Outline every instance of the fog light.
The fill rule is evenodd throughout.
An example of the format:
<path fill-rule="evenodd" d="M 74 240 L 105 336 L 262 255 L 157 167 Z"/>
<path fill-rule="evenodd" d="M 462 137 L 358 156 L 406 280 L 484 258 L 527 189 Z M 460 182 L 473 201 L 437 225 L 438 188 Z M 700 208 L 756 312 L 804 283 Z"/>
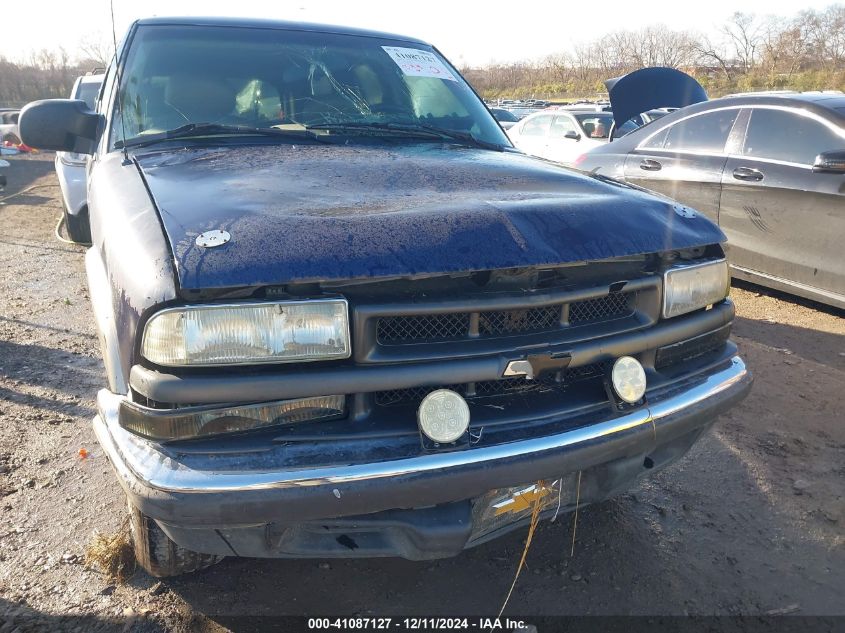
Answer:
<path fill-rule="evenodd" d="M 441 443 L 451 443 L 460 438 L 468 429 L 470 418 L 469 408 L 464 398 L 454 391 L 443 389 L 439 389 L 428 394 L 423 400 L 418 410 L 418 424 L 423 434 L 434 442 Z"/>
<path fill-rule="evenodd" d="M 632 357 L 628 356 L 624 356 L 617 359 L 614 363 L 611 374 L 611 379 L 613 388 L 618 397 L 625 402 L 631 404 L 637 402 L 643 397 L 646 387 L 646 376 L 643 368 L 639 361 Z"/>

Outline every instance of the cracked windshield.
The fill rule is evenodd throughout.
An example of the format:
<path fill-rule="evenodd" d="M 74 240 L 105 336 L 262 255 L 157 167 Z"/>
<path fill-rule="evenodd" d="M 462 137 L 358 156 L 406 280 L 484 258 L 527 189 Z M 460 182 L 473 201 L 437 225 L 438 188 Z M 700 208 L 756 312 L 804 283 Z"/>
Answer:
<path fill-rule="evenodd" d="M 228 28 L 225 40 L 214 27 L 193 30 L 188 37 L 184 30 L 163 26 L 149 26 L 139 30 L 122 78 L 123 126 L 119 121 L 112 126 L 112 143 L 118 143 L 124 134 L 128 145 L 176 130 L 194 135 L 273 132 L 277 133 L 313 130 L 321 136 L 387 135 L 461 139 L 500 146 L 509 145 L 506 137 L 472 91 L 443 58 L 427 45 L 344 35 L 273 30 Z"/>

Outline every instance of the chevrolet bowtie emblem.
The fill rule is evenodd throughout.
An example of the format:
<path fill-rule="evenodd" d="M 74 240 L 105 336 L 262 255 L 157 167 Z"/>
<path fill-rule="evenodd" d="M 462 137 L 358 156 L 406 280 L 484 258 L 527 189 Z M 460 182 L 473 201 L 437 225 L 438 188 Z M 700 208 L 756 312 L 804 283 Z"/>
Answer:
<path fill-rule="evenodd" d="M 528 355 L 525 360 L 515 360 L 509 362 L 502 377 L 524 376 L 528 381 L 537 378 L 546 372 L 562 370 L 569 366 L 571 359 L 571 355 L 566 352 L 548 352 L 544 353 Z"/>
<path fill-rule="evenodd" d="M 504 514 L 521 512 L 531 510 L 537 502 L 541 503 L 552 491 L 551 489 L 540 485 L 533 485 L 515 493 L 509 498 L 493 505 L 495 516 L 500 516 Z"/>

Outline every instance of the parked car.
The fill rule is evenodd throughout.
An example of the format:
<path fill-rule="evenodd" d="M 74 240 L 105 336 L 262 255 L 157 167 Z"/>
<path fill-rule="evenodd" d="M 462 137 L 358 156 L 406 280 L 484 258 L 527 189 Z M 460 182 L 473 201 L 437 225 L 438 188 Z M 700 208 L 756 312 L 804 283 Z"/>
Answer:
<path fill-rule="evenodd" d="M 725 231 L 730 243 L 730 262 L 733 276 L 831 305 L 845 308 L 845 259 L 842 255 L 845 238 L 845 94 L 810 93 L 763 96 L 745 96 L 714 100 L 683 108 L 648 126 L 582 156 L 576 161 L 578 167 L 621 179 L 670 196 L 705 213 Z"/>
<path fill-rule="evenodd" d="M 16 108 L 0 108 L 0 146 L 6 143 L 16 145 L 20 143 L 18 124 L 18 120 L 20 109 Z"/>
<path fill-rule="evenodd" d="M 5 175 L 0 170 L 0 193 L 4 190 L 7 185 L 7 180 Z M 0 169 L 5 168 L 10 166 L 9 162 L 0 158 Z"/>
<path fill-rule="evenodd" d="M 525 524 L 535 507 L 544 518 L 609 496 L 682 456 L 718 415 L 745 397 L 752 380 L 729 337 L 733 317 L 721 231 L 709 220 L 670 201 L 528 157 L 513 149 L 491 114 L 451 64 L 423 40 L 360 30 L 245 19 L 155 18 L 134 22 L 104 83 L 98 114 L 75 100 L 34 102 L 20 116 L 23 140 L 39 148 L 90 153 L 88 198 L 93 245 L 85 256 L 90 292 L 109 385 L 98 394 L 94 430 L 129 500 L 136 557 L 151 574 L 162 576 L 198 569 L 226 556 L 307 557 L 399 556 L 415 560 L 450 556 Z"/>
<path fill-rule="evenodd" d="M 556 106 L 556 109 L 563 110 L 570 110 L 582 112 L 592 111 L 597 112 L 610 112 L 611 110 L 609 103 L 603 102 L 582 101 L 558 106 Z"/>
<path fill-rule="evenodd" d="M 508 130 L 508 136 L 516 147 L 528 154 L 569 165 L 581 154 L 607 143 L 613 123 L 612 113 L 591 110 L 587 111 L 551 110 L 537 113 L 527 117 Z M 621 129 L 624 133 L 637 128 L 634 123 L 629 122 Z"/>
<path fill-rule="evenodd" d="M 494 107 L 489 109 L 493 115 L 503 129 L 506 130 L 519 122 L 520 118 L 508 110 L 501 108 Z"/>
<path fill-rule="evenodd" d="M 89 243 L 91 239 L 90 232 L 86 185 L 86 170 L 87 156 L 80 152 L 56 152 L 55 167 L 62 194 L 64 220 L 68 235 L 74 242 Z M 100 73 L 78 77 L 73 86 L 70 98 L 82 101 L 89 110 L 95 110 L 97 97 L 104 75 Z"/>

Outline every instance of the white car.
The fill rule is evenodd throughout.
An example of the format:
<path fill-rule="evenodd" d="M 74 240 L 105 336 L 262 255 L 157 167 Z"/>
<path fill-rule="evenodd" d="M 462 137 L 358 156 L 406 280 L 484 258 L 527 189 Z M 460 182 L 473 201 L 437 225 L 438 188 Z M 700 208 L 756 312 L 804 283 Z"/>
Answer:
<path fill-rule="evenodd" d="M 69 152 L 56 152 L 55 166 L 62 193 L 65 225 L 69 237 L 75 242 L 86 243 L 90 242 L 90 232 L 87 201 L 86 166 L 87 159 L 86 155 Z M 84 101 L 90 110 L 94 110 L 104 75 L 100 73 L 78 77 L 74 84 L 70 98 Z"/>
<path fill-rule="evenodd" d="M 20 110 L 16 108 L 0 108 L 0 146 L 7 142 L 16 145 L 20 142 L 18 124 L 18 119 Z"/>
<path fill-rule="evenodd" d="M 596 111 L 546 110 L 526 117 L 507 131 L 508 136 L 517 148 L 528 154 L 569 165 L 573 163 L 577 157 L 596 147 L 603 145 L 608 142 L 608 137 L 613 121 L 613 113 Z"/>

